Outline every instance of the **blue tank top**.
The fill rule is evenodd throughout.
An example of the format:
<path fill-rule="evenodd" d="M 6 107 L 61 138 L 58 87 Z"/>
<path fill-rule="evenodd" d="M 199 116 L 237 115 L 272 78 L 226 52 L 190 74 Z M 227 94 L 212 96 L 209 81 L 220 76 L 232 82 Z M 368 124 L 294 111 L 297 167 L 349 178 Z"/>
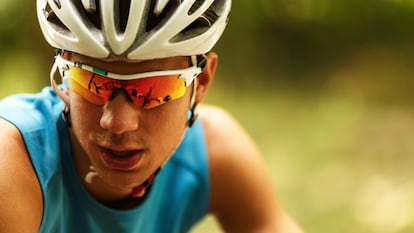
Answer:
<path fill-rule="evenodd" d="M 36 172 L 43 193 L 43 217 L 39 232 L 50 233 L 71 233 L 75 232 L 96 233 L 104 232 L 119 233 L 125 232 L 154 233 L 171 233 L 186 232 L 208 212 L 209 192 L 208 167 L 204 138 L 201 123 L 197 122 L 193 127 L 189 128 L 182 142 L 179 147 L 157 176 L 145 201 L 137 207 L 129 210 L 120 210 L 112 209 L 102 205 L 93 199 L 83 186 L 75 170 L 71 155 L 71 148 L 67 126 L 60 116 L 64 105 L 49 87 L 36 94 L 23 94 L 11 96 L 0 101 L 0 116 L 14 124 L 21 133 Z"/>

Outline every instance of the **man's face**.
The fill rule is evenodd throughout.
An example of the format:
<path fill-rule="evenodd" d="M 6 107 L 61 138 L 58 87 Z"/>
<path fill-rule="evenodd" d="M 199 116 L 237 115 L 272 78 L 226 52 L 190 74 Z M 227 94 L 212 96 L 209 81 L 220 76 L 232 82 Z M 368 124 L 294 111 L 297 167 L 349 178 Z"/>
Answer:
<path fill-rule="evenodd" d="M 70 106 L 72 126 L 71 132 L 73 137 L 74 156 L 78 171 L 92 165 L 98 173 L 101 180 L 112 188 L 129 190 L 143 182 L 170 157 L 182 139 L 186 126 L 187 117 L 192 91 L 192 86 L 190 86 L 183 97 L 151 109 L 140 108 L 133 104 L 126 93 L 121 90 L 114 91 L 109 101 L 102 105 L 96 105 L 89 102 L 73 91 L 70 91 Z M 112 73 L 129 74 L 161 70 L 173 70 L 186 68 L 190 65 L 187 57 L 177 57 L 137 63 L 115 62 L 106 62 L 78 55 L 73 54 L 66 59 L 92 66 Z"/>

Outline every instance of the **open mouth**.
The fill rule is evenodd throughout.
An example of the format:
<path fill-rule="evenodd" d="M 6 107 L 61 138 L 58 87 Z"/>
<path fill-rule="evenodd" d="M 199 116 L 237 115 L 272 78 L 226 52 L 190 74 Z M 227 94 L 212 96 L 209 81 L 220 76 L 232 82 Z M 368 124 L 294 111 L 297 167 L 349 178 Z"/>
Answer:
<path fill-rule="evenodd" d="M 104 164 L 109 168 L 115 170 L 127 171 L 133 169 L 139 162 L 143 154 L 142 150 L 117 151 L 103 148 L 101 154 L 101 158 Z"/>

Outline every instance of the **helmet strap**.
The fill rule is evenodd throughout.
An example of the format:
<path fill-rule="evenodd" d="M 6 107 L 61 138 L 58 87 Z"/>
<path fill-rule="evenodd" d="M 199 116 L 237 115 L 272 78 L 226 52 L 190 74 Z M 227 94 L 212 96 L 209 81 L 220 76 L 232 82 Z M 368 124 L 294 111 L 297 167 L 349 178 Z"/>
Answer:
<path fill-rule="evenodd" d="M 188 127 L 192 127 L 196 120 L 197 120 L 198 116 L 197 108 L 196 95 L 197 81 L 197 77 L 193 82 L 193 87 L 191 99 L 190 104 L 190 117 L 187 122 Z"/>
<path fill-rule="evenodd" d="M 191 106 L 190 113 L 190 117 L 187 123 L 188 127 L 192 127 L 193 125 L 197 119 L 199 115 L 196 108 L 197 108 L 197 103 L 195 103 Z"/>
<path fill-rule="evenodd" d="M 66 104 L 62 112 L 62 118 L 65 122 L 69 129 L 70 128 L 72 127 L 72 125 L 70 117 L 70 109 Z"/>

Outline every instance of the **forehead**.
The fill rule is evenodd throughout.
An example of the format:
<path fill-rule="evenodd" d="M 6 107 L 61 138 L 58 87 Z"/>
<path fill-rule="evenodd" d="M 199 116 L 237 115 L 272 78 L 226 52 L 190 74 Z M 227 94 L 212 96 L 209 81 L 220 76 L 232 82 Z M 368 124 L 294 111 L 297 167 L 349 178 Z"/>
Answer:
<path fill-rule="evenodd" d="M 167 70 L 173 70 L 187 68 L 189 65 L 190 61 L 189 57 L 180 56 L 178 57 L 171 57 L 159 59 L 149 60 L 137 62 L 117 61 L 107 61 L 86 56 L 71 52 L 65 51 L 62 56 L 66 59 L 83 64 L 87 65 L 104 70 L 109 72 L 121 74 L 130 74 L 146 72 L 154 71 Z"/>

